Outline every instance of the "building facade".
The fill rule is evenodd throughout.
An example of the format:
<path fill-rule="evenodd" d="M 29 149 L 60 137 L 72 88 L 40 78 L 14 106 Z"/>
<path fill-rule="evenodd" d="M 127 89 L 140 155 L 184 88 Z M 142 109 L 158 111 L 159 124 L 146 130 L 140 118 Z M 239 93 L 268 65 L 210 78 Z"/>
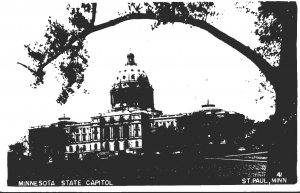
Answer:
<path fill-rule="evenodd" d="M 76 122 L 72 121 L 67 117 L 61 117 L 58 122 L 47 126 L 42 126 L 32 127 L 29 131 L 30 151 L 33 156 L 43 153 L 48 153 L 50 158 L 55 154 L 64 154 L 65 159 L 77 158 L 81 159 L 89 153 L 94 153 L 105 156 L 114 154 L 129 153 L 143 153 L 143 150 L 151 147 L 150 143 L 156 143 L 146 136 L 151 136 L 150 132 L 154 130 L 165 128 L 170 128 L 175 131 L 180 131 L 188 129 L 188 125 L 190 114 L 184 114 L 164 115 L 161 110 L 156 110 L 154 106 L 154 89 L 150 83 L 147 75 L 135 62 L 133 54 L 127 54 L 127 62 L 123 68 L 119 70 L 118 74 L 113 84 L 110 92 L 111 104 L 112 107 L 110 111 L 91 117 L 91 122 Z M 226 116 L 231 114 L 221 109 L 217 109 L 214 105 L 207 103 L 198 111 L 204 114 L 218 116 Z M 49 142 L 49 134 L 41 134 L 56 130 L 52 128 L 56 128 L 59 132 L 63 130 L 66 135 L 60 142 L 60 148 L 54 148 L 55 144 Z M 210 133 L 206 137 L 211 138 Z M 238 114 L 233 112 L 232 114 Z M 59 135 L 59 133 L 53 135 Z"/>

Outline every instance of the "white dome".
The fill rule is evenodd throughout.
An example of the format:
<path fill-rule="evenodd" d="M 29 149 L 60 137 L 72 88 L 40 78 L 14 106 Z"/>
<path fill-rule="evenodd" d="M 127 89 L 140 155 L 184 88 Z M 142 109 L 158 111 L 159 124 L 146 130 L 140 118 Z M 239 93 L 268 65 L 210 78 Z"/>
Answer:
<path fill-rule="evenodd" d="M 131 65 L 127 65 L 120 69 L 117 76 L 115 80 L 115 83 L 132 82 L 137 82 L 137 81 L 140 76 L 145 77 L 147 77 L 146 73 L 140 67 L 136 65 L 135 66 Z"/>
<path fill-rule="evenodd" d="M 139 67 L 134 61 L 134 55 L 132 54 L 128 54 L 128 61 L 125 65 L 125 66 L 121 68 L 118 72 L 113 85 L 112 86 L 112 87 L 117 88 L 120 86 L 124 88 L 124 87 L 128 87 L 131 83 L 139 83 L 143 82 L 147 84 L 149 84 L 149 81 L 147 75 L 144 70 Z M 136 84 L 134 85 L 140 86 L 140 84 Z"/>

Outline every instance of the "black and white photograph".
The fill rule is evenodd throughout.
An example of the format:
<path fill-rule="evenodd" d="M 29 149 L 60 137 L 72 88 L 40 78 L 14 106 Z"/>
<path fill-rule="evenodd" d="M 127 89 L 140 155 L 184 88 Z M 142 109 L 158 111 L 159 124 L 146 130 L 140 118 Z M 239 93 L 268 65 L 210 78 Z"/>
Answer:
<path fill-rule="evenodd" d="M 1 168 L 0 183 L 1 191 L 39 192 L 60 191 L 253 191 L 299 191 L 297 111 L 298 80 L 297 65 L 297 37 L 298 5 L 296 1 L 132 1 L 66 1 L 15 1 L 1 2 L 1 57 L 1 126 L 2 132 L 0 164 Z"/>

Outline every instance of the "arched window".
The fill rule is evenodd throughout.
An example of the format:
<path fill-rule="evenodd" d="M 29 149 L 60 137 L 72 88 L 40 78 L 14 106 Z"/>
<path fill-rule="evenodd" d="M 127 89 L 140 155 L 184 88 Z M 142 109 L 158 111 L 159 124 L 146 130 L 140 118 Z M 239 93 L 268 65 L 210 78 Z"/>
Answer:
<path fill-rule="evenodd" d="M 127 78 L 125 77 L 127 76 L 123 76 L 123 79 Z"/>
<path fill-rule="evenodd" d="M 73 152 L 73 148 L 74 147 L 70 146 L 69 151 L 72 152 Z"/>
<path fill-rule="evenodd" d="M 83 145 L 83 151 L 86 151 L 86 147 L 87 146 Z"/>
<path fill-rule="evenodd" d="M 97 147 L 98 149 L 96 142 L 94 145 L 94 149 L 97 150 Z"/>

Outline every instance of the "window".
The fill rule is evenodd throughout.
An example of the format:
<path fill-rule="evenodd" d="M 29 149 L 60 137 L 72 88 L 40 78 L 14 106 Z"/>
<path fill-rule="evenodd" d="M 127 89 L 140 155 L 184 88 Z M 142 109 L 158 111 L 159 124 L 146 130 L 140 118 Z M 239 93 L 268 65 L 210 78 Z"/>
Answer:
<path fill-rule="evenodd" d="M 70 142 L 73 143 L 75 142 L 75 136 L 73 136 L 75 135 L 71 136 Z"/>
<path fill-rule="evenodd" d="M 135 137 L 139 137 L 139 131 L 138 124 L 136 124 L 135 133 Z"/>
<path fill-rule="evenodd" d="M 94 144 L 94 149 L 97 150 L 98 146 L 97 148 L 97 144 Z"/>
<path fill-rule="evenodd" d="M 114 117 L 110 117 L 110 123 L 114 123 L 115 120 Z"/>
<path fill-rule="evenodd" d="M 113 139 L 114 137 L 114 127 L 110 127 L 110 139 Z"/>
<path fill-rule="evenodd" d="M 86 147 L 87 146 L 83 145 L 83 151 L 86 151 Z"/>
<path fill-rule="evenodd" d="M 97 134 L 94 134 L 94 140 L 95 140 L 99 139 L 97 138 Z"/>
<path fill-rule="evenodd" d="M 136 147 L 139 147 L 139 142 L 137 140 L 135 143 Z"/>
<path fill-rule="evenodd" d="M 132 68 L 131 71 L 134 71 Z"/>
<path fill-rule="evenodd" d="M 78 133 L 76 136 L 76 140 L 77 142 L 80 141 L 80 135 Z"/>
<path fill-rule="evenodd" d="M 109 139 L 110 137 L 110 131 L 109 127 L 106 127 L 104 131 L 104 137 L 105 139 Z"/>
<path fill-rule="evenodd" d="M 104 128 L 101 128 L 101 138 L 104 139 Z"/>
<path fill-rule="evenodd" d="M 105 145 L 105 150 L 108 151 L 109 151 L 109 142 L 106 142 Z"/>
<path fill-rule="evenodd" d="M 73 152 L 73 147 L 71 145 L 69 148 L 69 152 Z"/>
<path fill-rule="evenodd" d="M 119 130 L 120 138 L 123 138 L 123 127 L 121 126 L 120 125 Z"/>
<path fill-rule="evenodd" d="M 119 129 L 116 125 L 114 128 L 113 126 L 113 137 L 116 139 L 120 138 L 119 137 Z"/>
<path fill-rule="evenodd" d="M 127 78 L 125 77 L 127 76 L 123 76 L 123 79 Z"/>
<path fill-rule="evenodd" d="M 86 135 L 83 135 L 83 141 L 86 141 Z"/>
<path fill-rule="evenodd" d="M 77 144 L 76 149 L 76 151 L 79 151 L 79 146 Z"/>
<path fill-rule="evenodd" d="M 129 148 L 129 142 L 128 141 L 124 141 L 124 148 L 127 149 Z"/>
<path fill-rule="evenodd" d="M 114 150 L 117 151 L 119 150 L 119 142 L 117 141 L 115 141 L 114 146 Z"/>
<path fill-rule="evenodd" d="M 124 138 L 129 138 L 129 126 L 128 125 L 124 125 L 123 128 L 124 136 L 123 134 Z"/>
<path fill-rule="evenodd" d="M 85 129 L 84 127 L 82 130 L 82 131 L 84 134 L 86 130 Z"/>
<path fill-rule="evenodd" d="M 120 77 L 117 77 L 117 81 L 119 78 Z"/>
<path fill-rule="evenodd" d="M 131 79 L 135 80 L 135 76 L 134 73 L 131 77 Z"/>

